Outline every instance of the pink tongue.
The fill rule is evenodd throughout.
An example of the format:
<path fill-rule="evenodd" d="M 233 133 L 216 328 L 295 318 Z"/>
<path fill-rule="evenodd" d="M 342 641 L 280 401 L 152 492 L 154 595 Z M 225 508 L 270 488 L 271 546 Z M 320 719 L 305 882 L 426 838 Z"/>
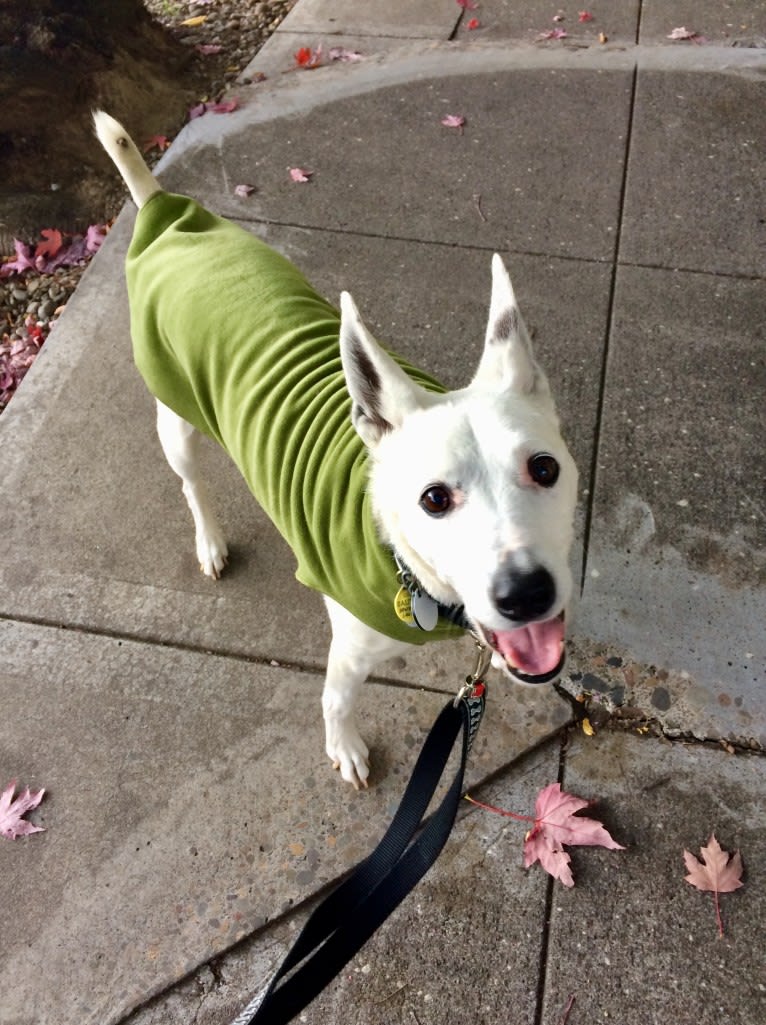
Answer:
<path fill-rule="evenodd" d="M 511 665 L 527 675 L 542 675 L 553 671 L 560 661 L 564 634 L 564 624 L 562 619 L 557 618 L 543 622 L 535 623 L 509 631 L 495 632 L 495 642 L 498 649 Z"/>

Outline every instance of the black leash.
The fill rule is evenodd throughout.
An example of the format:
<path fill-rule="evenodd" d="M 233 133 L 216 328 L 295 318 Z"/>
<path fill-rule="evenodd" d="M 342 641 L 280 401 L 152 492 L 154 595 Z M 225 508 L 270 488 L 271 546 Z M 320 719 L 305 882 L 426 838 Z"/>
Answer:
<path fill-rule="evenodd" d="M 240 1013 L 231 1025 L 284 1025 L 304 1009 L 333 979 L 422 878 L 440 854 L 453 827 L 462 793 L 466 761 L 484 712 L 486 692 L 483 676 L 488 667 L 489 653 L 482 648 L 475 671 L 458 693 L 443 709 L 427 737 L 394 818 L 375 850 L 316 908 L 267 988 Z M 463 735 L 460 762 L 448 792 L 414 841 L 458 736 Z"/>

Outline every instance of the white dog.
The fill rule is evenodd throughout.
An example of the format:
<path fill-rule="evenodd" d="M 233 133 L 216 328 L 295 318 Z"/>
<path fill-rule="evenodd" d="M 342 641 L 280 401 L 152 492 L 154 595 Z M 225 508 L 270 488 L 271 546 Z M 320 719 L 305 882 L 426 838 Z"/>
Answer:
<path fill-rule="evenodd" d="M 218 577 L 228 552 L 198 469 L 197 446 L 200 430 L 218 440 L 236 461 L 252 491 L 296 552 L 298 580 L 323 593 L 333 629 L 323 696 L 327 753 L 346 782 L 367 785 L 369 751 L 356 726 L 354 709 L 361 684 L 376 665 L 416 643 L 472 630 L 507 676 L 524 683 L 552 682 L 563 667 L 565 619 L 573 585 L 569 564 L 578 473 L 561 435 L 547 380 L 537 363 L 501 257 L 493 256 L 491 302 L 483 354 L 472 382 L 463 389 L 447 392 L 432 379 L 381 348 L 364 325 L 349 293 L 341 294 L 341 315 L 318 296 L 291 263 L 251 235 L 186 198 L 164 193 L 120 124 L 101 111 L 94 115 L 97 135 L 122 175 L 140 211 L 126 263 L 135 359 L 157 402 L 159 436 L 169 464 L 180 477 L 195 522 L 197 555 L 204 574 Z"/>

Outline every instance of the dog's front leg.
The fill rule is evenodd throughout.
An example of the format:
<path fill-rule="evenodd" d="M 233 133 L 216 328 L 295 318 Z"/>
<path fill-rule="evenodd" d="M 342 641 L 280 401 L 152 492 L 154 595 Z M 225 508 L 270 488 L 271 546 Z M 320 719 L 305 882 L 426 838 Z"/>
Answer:
<path fill-rule="evenodd" d="M 371 671 L 383 661 L 407 649 L 409 645 L 389 638 L 365 625 L 338 603 L 325 596 L 325 600 L 332 627 L 332 639 L 328 655 L 327 671 L 322 699 L 326 733 L 326 751 L 342 778 L 358 789 L 360 784 L 366 787 L 369 773 L 369 750 L 356 725 L 355 709 L 360 687 Z"/>

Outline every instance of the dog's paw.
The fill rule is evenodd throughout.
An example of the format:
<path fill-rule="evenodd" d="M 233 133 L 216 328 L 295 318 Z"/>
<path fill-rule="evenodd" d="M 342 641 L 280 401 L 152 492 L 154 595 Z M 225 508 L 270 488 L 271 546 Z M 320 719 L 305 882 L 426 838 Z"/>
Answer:
<path fill-rule="evenodd" d="M 222 535 L 218 531 L 204 535 L 198 535 L 196 541 L 196 549 L 201 572 L 214 580 L 219 578 L 228 561 L 228 551 L 226 543 Z"/>
<path fill-rule="evenodd" d="M 339 771 L 343 780 L 353 785 L 357 791 L 361 787 L 368 788 L 369 768 L 368 759 L 370 751 L 355 726 L 350 723 L 346 723 L 333 731 L 334 735 L 332 742 L 328 737 L 327 753 L 333 764 L 333 768 Z"/>

